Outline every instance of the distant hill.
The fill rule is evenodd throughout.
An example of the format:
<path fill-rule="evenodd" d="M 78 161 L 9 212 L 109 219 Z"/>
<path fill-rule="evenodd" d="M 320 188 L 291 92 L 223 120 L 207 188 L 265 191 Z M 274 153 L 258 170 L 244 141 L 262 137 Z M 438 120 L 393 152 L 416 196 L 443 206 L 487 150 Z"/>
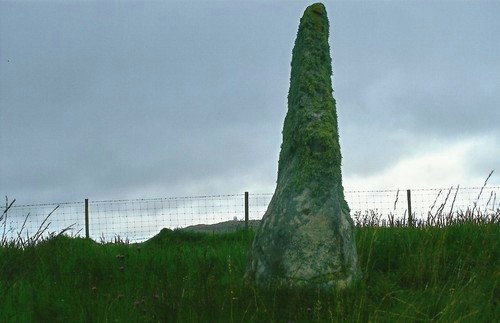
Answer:
<path fill-rule="evenodd" d="M 216 233 L 233 232 L 245 228 L 245 221 L 239 221 L 231 220 L 233 221 L 228 221 L 209 225 L 205 224 L 201 224 L 185 227 L 180 230 L 199 232 L 210 233 Z M 249 227 L 255 229 L 259 226 L 261 220 L 249 220 Z"/>

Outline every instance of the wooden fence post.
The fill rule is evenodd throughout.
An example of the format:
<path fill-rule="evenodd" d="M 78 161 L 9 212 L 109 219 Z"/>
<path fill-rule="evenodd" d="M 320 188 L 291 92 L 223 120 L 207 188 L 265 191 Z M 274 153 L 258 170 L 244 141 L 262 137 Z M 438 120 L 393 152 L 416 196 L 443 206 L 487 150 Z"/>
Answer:
<path fill-rule="evenodd" d="M 88 199 L 85 199 L 85 230 L 86 238 L 89 239 L 89 208 Z"/>
<path fill-rule="evenodd" d="M 244 201 L 245 207 L 245 228 L 248 229 L 249 223 L 249 193 L 247 192 L 245 192 L 245 203 Z"/>
<path fill-rule="evenodd" d="M 411 204 L 411 190 L 409 189 L 407 189 L 407 196 L 408 214 L 408 224 L 411 228 L 413 222 L 413 218 Z"/>

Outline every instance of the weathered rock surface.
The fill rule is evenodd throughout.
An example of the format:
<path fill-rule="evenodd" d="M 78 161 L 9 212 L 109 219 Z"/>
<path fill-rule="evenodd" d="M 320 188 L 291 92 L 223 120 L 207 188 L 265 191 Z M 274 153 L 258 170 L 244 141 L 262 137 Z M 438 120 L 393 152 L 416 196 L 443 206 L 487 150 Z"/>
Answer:
<path fill-rule="evenodd" d="M 290 86 L 288 98 L 288 111 L 285 119 L 278 171 L 277 187 L 253 242 L 246 277 L 262 287 L 281 286 L 318 287 L 328 289 L 343 289 L 360 276 L 353 232 L 354 227 L 344 195 L 341 173 L 341 158 L 335 101 L 332 95 L 330 47 L 328 43 L 329 25 L 325 7 L 319 3 L 308 6 L 301 20 L 293 52 Z"/>

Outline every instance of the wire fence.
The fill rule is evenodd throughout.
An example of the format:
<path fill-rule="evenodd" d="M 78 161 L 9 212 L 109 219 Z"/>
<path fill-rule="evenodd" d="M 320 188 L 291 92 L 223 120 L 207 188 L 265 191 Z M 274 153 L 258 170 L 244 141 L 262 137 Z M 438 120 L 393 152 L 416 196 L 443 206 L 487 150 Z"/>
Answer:
<path fill-rule="evenodd" d="M 131 242 L 140 242 L 150 238 L 164 228 L 174 229 L 203 224 L 208 225 L 225 222 L 244 224 L 262 218 L 272 197 L 273 193 L 253 194 L 242 194 L 190 197 L 96 201 L 26 205 L 12 205 L 6 213 L 7 205 L 0 208 L 0 236 L 9 239 L 21 237 L 27 238 L 40 232 L 46 235 L 53 234 L 65 230 L 66 234 L 77 236 L 87 236 L 95 240 L 108 241 L 119 239 L 126 239 Z M 409 214 L 415 222 L 426 220 L 431 216 L 473 210 L 484 215 L 499 214 L 500 206 L 497 196 L 500 191 L 500 186 L 495 187 L 484 187 L 436 189 L 392 190 L 370 191 L 346 191 L 345 196 L 356 224 L 361 226 L 368 224 L 358 220 L 370 218 L 369 225 L 385 225 L 393 221 L 407 221 Z"/>

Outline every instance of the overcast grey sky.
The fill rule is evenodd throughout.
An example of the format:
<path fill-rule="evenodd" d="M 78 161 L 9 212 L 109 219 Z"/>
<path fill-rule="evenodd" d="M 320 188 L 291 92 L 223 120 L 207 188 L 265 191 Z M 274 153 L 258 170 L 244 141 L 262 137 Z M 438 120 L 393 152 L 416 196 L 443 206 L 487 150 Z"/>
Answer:
<path fill-rule="evenodd" d="M 144 198 L 274 191 L 283 122 L 287 107 L 291 54 L 300 18 L 310 1 L 0 1 L 0 195 L 18 199 L 18 203 L 81 201 L 85 199 Z M 330 41 L 333 69 L 334 96 L 337 102 L 343 161 L 344 186 L 347 190 L 448 187 L 452 185 L 481 186 L 489 172 L 496 169 L 489 184 L 500 185 L 500 1 L 324 1 L 330 21 Z"/>

